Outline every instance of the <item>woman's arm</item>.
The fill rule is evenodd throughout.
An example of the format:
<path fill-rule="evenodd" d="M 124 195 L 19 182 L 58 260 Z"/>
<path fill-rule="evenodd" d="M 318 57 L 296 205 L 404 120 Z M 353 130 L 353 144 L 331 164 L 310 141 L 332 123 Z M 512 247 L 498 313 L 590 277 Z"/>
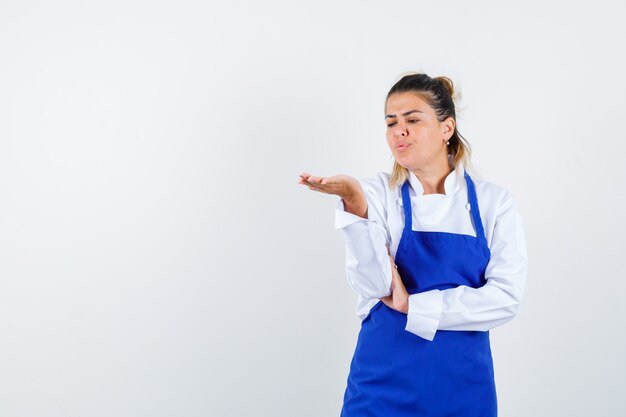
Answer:
<path fill-rule="evenodd" d="M 345 175 L 337 175 L 330 177 L 316 177 L 306 173 L 302 173 L 298 182 L 308 187 L 312 190 L 340 196 L 335 215 L 335 229 L 341 229 L 345 237 L 346 249 L 346 277 L 351 288 L 364 299 L 378 299 L 390 295 L 393 275 L 389 261 L 388 247 L 390 240 L 389 228 L 386 221 L 387 215 L 385 202 L 387 190 L 385 186 L 388 180 L 382 172 L 376 179 L 360 181 Z"/>
<path fill-rule="evenodd" d="M 368 218 L 368 204 L 362 187 L 359 182 L 359 191 L 350 196 L 341 198 L 343 203 L 345 212 L 347 212 L 366 219 Z"/>
<path fill-rule="evenodd" d="M 388 252 L 390 236 L 386 220 L 386 208 L 384 202 L 386 192 L 384 184 L 385 178 L 379 178 L 361 181 L 362 188 L 366 203 L 365 217 L 359 216 L 350 212 L 350 208 L 341 199 L 337 205 L 335 215 L 335 229 L 341 229 L 345 239 L 346 257 L 346 275 L 349 285 L 357 294 L 366 299 L 377 299 L 387 296 L 391 293 L 392 273 Z"/>
<path fill-rule="evenodd" d="M 469 330 L 486 331 L 509 321 L 518 314 L 527 276 L 527 253 L 522 219 L 512 196 L 508 192 L 497 210 L 495 226 L 490 247 L 491 257 L 485 272 L 486 284 L 479 288 L 464 286 L 443 290 L 433 290 L 410 295 L 406 330 L 431 341 L 437 330 Z"/>

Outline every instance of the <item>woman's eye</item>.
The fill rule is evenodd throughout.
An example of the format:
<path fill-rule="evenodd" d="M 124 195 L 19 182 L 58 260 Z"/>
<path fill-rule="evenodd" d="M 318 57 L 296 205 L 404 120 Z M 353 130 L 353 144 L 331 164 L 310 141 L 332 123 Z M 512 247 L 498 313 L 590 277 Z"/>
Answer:
<path fill-rule="evenodd" d="M 419 122 L 419 119 L 411 119 L 407 121 L 409 122 L 407 123 L 411 123 L 413 124 Z M 396 123 L 397 122 L 393 122 L 388 124 L 387 123 L 387 127 L 391 127 L 395 125 Z"/>

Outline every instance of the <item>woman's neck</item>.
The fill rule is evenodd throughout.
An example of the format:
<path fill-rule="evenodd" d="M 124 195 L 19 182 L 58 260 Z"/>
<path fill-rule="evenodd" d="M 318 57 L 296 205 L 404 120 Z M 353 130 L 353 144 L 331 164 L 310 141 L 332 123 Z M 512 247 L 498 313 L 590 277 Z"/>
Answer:
<path fill-rule="evenodd" d="M 416 176 L 420 182 L 424 191 L 423 194 L 445 194 L 445 179 L 453 171 L 447 159 L 441 163 L 437 163 L 426 167 L 422 167 L 411 170 Z"/>

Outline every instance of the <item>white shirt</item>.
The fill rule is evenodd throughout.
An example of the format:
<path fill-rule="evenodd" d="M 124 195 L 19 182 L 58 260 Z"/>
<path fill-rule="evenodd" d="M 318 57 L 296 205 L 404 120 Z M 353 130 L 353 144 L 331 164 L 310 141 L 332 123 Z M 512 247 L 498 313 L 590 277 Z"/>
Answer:
<path fill-rule="evenodd" d="M 406 330 L 428 340 L 433 340 L 436 330 L 469 330 L 486 331 L 510 320 L 518 313 L 527 275 L 527 254 L 522 219 L 511 194 L 504 188 L 476 178 L 470 174 L 475 185 L 479 210 L 491 256 L 485 272 L 486 284 L 478 289 L 464 286 L 442 290 L 432 290 L 410 295 Z M 366 219 L 345 211 L 343 201 L 339 200 L 335 214 L 335 229 L 342 229 L 346 244 L 346 272 L 348 283 L 357 295 L 356 314 L 362 321 L 379 299 L 391 293 L 392 272 L 387 250 L 395 257 L 404 226 L 404 212 L 400 185 L 390 190 L 389 183 L 390 174 L 380 171 L 375 178 L 360 180 L 368 203 L 368 218 Z M 446 232 L 476 236 L 471 217 L 463 163 L 459 164 L 444 180 L 445 194 L 423 194 L 423 188 L 418 178 L 410 171 L 409 190 L 412 212 L 412 230 Z"/>

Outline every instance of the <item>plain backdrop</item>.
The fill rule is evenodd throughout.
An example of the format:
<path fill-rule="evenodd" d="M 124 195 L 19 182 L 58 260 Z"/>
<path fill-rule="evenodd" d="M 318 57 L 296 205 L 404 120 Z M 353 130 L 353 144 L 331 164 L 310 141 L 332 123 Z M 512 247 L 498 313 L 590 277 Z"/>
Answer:
<path fill-rule="evenodd" d="M 491 332 L 501 417 L 619 416 L 626 406 L 626 349 L 624 247 L 626 205 L 624 155 L 625 10 L 622 1 L 526 1 L 522 2 L 320 1 L 13 1 L 0 2 L 0 417 L 148 417 L 195 416 L 314 417 L 338 416 L 360 323 L 354 312 L 356 298 L 345 278 L 343 236 L 334 227 L 335 196 L 315 193 L 296 183 L 301 170 L 322 176 L 342 173 L 363 179 L 391 169 L 393 159 L 385 141 L 384 99 L 389 88 L 408 70 L 449 76 L 463 96 L 457 104 L 459 130 L 472 145 L 474 174 L 508 189 L 515 197 L 524 220 L 529 256 L 528 282 L 520 316 Z"/>

